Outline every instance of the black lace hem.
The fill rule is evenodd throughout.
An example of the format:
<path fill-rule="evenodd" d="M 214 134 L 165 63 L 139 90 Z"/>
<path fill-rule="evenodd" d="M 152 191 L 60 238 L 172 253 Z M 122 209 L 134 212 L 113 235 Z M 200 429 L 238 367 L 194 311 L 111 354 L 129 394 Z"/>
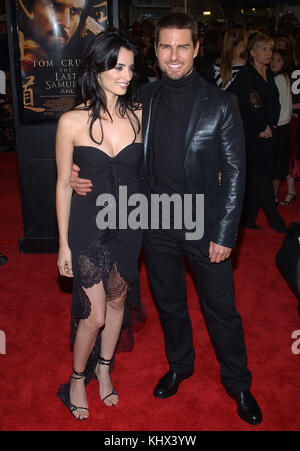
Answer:
<path fill-rule="evenodd" d="M 122 327 L 118 343 L 116 349 L 116 353 L 121 352 L 127 352 L 132 350 L 134 343 L 134 332 L 143 322 L 145 318 L 145 307 L 142 303 L 140 297 L 140 290 L 139 279 L 134 280 L 130 280 L 126 277 L 124 269 L 117 261 L 113 261 L 105 242 L 98 240 L 92 243 L 86 251 L 73 258 L 73 269 L 74 273 L 73 288 L 73 301 L 71 315 L 71 327 L 70 338 L 71 344 L 74 344 L 76 338 L 78 325 L 80 320 L 88 318 L 91 312 L 91 304 L 89 298 L 84 290 L 102 282 L 108 301 L 118 298 L 126 289 L 126 294 L 124 308 L 124 315 Z M 86 366 L 86 383 L 88 383 L 92 377 L 97 361 L 100 356 L 101 334 L 100 330 Z"/>

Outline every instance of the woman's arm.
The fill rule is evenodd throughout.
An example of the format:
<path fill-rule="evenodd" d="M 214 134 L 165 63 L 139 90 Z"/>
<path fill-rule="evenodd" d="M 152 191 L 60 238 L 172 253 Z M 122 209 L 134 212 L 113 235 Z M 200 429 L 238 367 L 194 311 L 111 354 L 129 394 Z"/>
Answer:
<path fill-rule="evenodd" d="M 71 253 L 69 248 L 68 241 L 69 218 L 72 193 L 72 188 L 70 184 L 71 171 L 73 159 L 73 134 L 74 126 L 71 115 L 66 113 L 59 119 L 56 137 L 56 156 L 57 174 L 56 197 L 56 206 L 58 226 L 59 236 L 59 251 L 57 264 L 59 268 L 60 274 L 68 277 L 72 277 Z"/>

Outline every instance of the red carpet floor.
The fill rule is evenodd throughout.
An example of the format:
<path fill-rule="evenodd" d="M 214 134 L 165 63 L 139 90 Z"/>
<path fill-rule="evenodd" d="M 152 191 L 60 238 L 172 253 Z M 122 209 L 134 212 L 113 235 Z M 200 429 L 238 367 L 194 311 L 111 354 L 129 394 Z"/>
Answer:
<path fill-rule="evenodd" d="M 257 222 L 264 227 L 260 232 L 247 231 L 241 237 L 239 247 L 234 253 L 236 303 L 243 319 L 247 346 L 249 367 L 253 375 L 252 391 L 260 403 L 264 417 L 263 423 L 256 427 L 245 424 L 236 414 L 236 405 L 226 394 L 220 382 L 218 366 L 199 306 L 199 301 L 190 276 L 187 271 L 188 301 L 193 325 L 196 360 L 195 372 L 192 378 L 182 383 L 177 396 L 164 400 L 155 399 L 152 394 L 155 384 L 167 369 L 160 323 L 149 289 L 145 266 L 141 265 L 142 296 L 147 308 L 147 316 L 144 326 L 135 334 L 135 345 L 132 352 L 118 354 L 113 379 L 121 400 L 115 408 L 105 407 L 98 399 L 97 383 L 93 380 L 87 389 L 91 418 L 86 422 L 77 422 L 56 397 L 56 390 L 70 375 L 72 360 L 68 339 L 71 296 L 67 288 L 62 289 L 58 275 L 55 255 L 19 255 L 16 240 L 23 236 L 21 210 L 18 186 L 16 156 L 12 153 L 0 154 L 0 251 L 8 256 L 8 263 L 0 267 L 1 289 L 0 314 L 0 330 L 6 334 L 6 354 L 0 354 L 0 430 L 15 431 L 25 430 L 144 431 L 231 431 L 300 430 L 300 356 L 292 353 L 292 332 L 300 329 L 300 320 L 297 314 L 297 301 L 275 266 L 274 257 L 284 238 L 268 228 L 263 213 Z M 300 196 L 295 204 L 280 210 L 288 224 L 292 221 L 299 222 Z M 282 196 L 286 187 L 282 186 Z"/>

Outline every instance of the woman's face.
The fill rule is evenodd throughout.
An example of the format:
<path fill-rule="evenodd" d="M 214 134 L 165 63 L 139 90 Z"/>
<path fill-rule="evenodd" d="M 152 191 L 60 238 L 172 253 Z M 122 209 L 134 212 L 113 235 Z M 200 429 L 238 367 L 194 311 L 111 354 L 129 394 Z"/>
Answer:
<path fill-rule="evenodd" d="M 253 58 L 255 66 L 256 64 L 263 65 L 267 65 L 271 62 L 273 48 L 274 46 L 272 41 L 268 42 L 258 42 L 254 48 L 249 52 Z"/>
<path fill-rule="evenodd" d="M 246 49 L 246 43 L 243 39 L 241 42 L 240 40 L 235 48 L 234 55 L 236 57 L 241 57 L 241 55 L 245 53 Z"/>
<path fill-rule="evenodd" d="M 100 85 L 107 95 L 121 96 L 125 94 L 127 90 L 129 84 L 133 76 L 134 62 L 134 55 L 132 51 L 125 48 L 121 47 L 119 51 L 117 63 L 114 68 L 104 72 L 101 72 L 98 76 L 98 80 Z"/>
<path fill-rule="evenodd" d="M 281 70 L 284 64 L 284 61 L 280 55 L 280 54 L 275 51 L 274 51 L 272 55 L 272 57 L 270 67 L 272 71 L 272 72 L 277 73 Z"/>

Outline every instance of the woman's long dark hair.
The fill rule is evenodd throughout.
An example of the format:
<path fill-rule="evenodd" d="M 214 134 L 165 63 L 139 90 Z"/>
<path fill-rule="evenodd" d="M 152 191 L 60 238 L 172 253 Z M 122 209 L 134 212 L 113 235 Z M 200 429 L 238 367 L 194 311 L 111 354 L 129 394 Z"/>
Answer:
<path fill-rule="evenodd" d="M 138 51 L 134 45 L 123 35 L 115 28 L 109 28 L 96 36 L 89 44 L 83 56 L 77 77 L 78 85 L 78 102 L 74 109 L 82 109 L 90 112 L 90 118 L 89 133 L 92 140 L 97 144 L 101 144 L 103 140 L 103 129 L 101 119 L 101 114 L 106 113 L 112 119 L 107 107 L 107 101 L 105 93 L 99 83 L 98 78 L 99 73 L 113 69 L 117 63 L 119 51 L 121 47 L 133 52 L 135 58 Z M 116 108 L 117 113 L 123 118 L 127 115 L 135 133 L 135 139 L 140 130 L 140 124 L 135 111 L 141 108 L 138 98 L 138 90 L 136 84 L 137 78 L 134 74 L 125 94 L 123 96 L 119 96 Z M 92 132 L 93 125 L 98 119 L 100 123 L 102 135 L 101 141 L 97 142 L 94 138 Z M 136 124 L 135 128 L 128 112 L 131 112 Z M 84 107 L 77 106 L 83 103 Z"/>

